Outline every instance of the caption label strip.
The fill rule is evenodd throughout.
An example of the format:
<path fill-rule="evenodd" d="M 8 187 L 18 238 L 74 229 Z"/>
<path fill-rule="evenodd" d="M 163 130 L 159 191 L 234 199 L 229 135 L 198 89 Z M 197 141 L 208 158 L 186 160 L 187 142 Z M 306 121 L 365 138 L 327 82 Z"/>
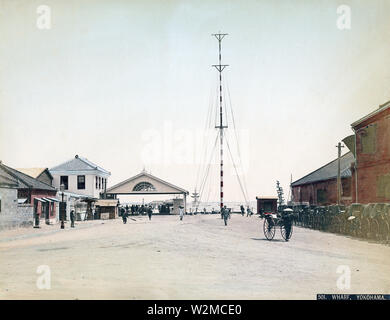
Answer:
<path fill-rule="evenodd" d="M 390 300 L 390 294 L 317 294 L 317 300 Z"/>

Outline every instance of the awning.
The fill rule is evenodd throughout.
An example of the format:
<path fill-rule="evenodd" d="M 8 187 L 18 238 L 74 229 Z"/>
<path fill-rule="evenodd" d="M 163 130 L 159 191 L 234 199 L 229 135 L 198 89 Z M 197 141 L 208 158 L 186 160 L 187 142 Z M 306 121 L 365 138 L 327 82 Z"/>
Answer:
<path fill-rule="evenodd" d="M 48 197 L 46 197 L 42 199 L 49 201 L 50 202 L 61 202 L 57 199 Z"/>
<path fill-rule="evenodd" d="M 35 198 L 33 199 L 44 203 L 48 202 L 48 201 L 41 198 Z"/>
<path fill-rule="evenodd" d="M 116 199 L 113 200 L 109 199 L 100 199 L 96 201 L 95 206 L 108 207 L 114 207 L 118 205 L 118 200 Z"/>
<path fill-rule="evenodd" d="M 24 204 L 26 202 L 27 198 L 19 198 L 21 199 L 16 199 L 18 200 L 18 204 Z"/>

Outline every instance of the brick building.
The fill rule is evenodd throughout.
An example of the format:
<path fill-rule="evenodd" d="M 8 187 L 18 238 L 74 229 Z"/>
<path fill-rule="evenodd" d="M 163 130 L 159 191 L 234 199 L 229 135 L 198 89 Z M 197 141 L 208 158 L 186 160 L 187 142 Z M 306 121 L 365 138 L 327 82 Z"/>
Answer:
<path fill-rule="evenodd" d="M 355 134 L 343 140 L 353 153 L 356 147 L 356 164 L 352 167 L 353 175 L 352 183 L 353 195 L 353 201 L 360 203 L 390 202 L 390 101 L 389 101 L 359 120 L 351 124 L 351 126 Z"/>
<path fill-rule="evenodd" d="M 17 198 L 19 204 L 28 204 L 33 206 L 33 211 L 39 215 L 41 219 L 45 219 L 47 223 L 56 221 L 57 205 L 58 200 L 56 199 L 57 189 L 52 186 L 32 177 L 17 170 L 0 163 L 0 169 L 5 173 L 17 181 Z"/>
<path fill-rule="evenodd" d="M 350 151 L 341 157 L 342 198 L 340 202 L 347 205 L 351 203 L 386 203 L 390 202 L 390 101 L 389 101 L 364 117 L 351 124 L 354 134 L 346 137 L 343 141 Z M 315 205 L 325 205 L 337 203 L 337 159 L 333 161 L 291 184 L 292 189 L 293 201 L 300 203 L 305 202 Z"/>
<path fill-rule="evenodd" d="M 292 190 L 292 201 L 296 203 L 308 203 L 311 205 L 328 205 L 337 203 L 337 181 L 338 159 L 336 159 L 312 172 L 291 184 Z M 349 152 L 340 157 L 341 179 L 342 188 L 341 193 L 341 203 L 348 205 L 352 202 L 352 192 L 351 187 L 352 179 L 351 164 L 354 160 L 353 152 Z"/>

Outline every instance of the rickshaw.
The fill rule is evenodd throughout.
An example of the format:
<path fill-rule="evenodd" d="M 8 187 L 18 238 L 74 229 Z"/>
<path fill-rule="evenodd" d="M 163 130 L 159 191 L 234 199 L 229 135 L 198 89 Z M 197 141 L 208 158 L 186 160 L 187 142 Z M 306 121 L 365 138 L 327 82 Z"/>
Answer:
<path fill-rule="evenodd" d="M 293 211 L 290 207 L 283 210 L 279 213 L 277 210 L 277 198 L 257 198 L 258 212 L 263 219 L 264 217 L 263 230 L 264 234 L 267 240 L 272 240 L 275 235 L 276 227 L 280 227 L 282 237 L 285 241 L 289 241 L 292 235 L 293 227 Z"/>

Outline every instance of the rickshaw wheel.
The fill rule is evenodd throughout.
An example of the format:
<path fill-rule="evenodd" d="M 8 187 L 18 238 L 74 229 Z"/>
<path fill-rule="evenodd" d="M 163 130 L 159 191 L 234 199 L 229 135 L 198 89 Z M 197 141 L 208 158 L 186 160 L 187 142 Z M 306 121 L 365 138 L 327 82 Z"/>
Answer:
<path fill-rule="evenodd" d="M 293 226 L 290 222 L 290 224 L 283 224 L 280 229 L 281 229 L 281 234 L 284 240 L 287 241 L 291 238 L 293 230 Z"/>
<path fill-rule="evenodd" d="M 275 225 L 272 221 L 272 224 L 270 224 L 269 219 L 265 218 L 264 221 L 263 225 L 263 229 L 265 237 L 269 240 L 272 240 L 274 238 L 275 232 Z"/>
<path fill-rule="evenodd" d="M 370 226 L 370 238 L 376 240 L 378 240 L 380 231 L 379 228 L 379 224 L 377 220 L 375 219 L 373 219 Z"/>
<path fill-rule="evenodd" d="M 360 237 L 361 235 L 361 223 L 359 218 L 358 217 L 354 223 L 353 235 L 352 233 L 352 235 L 356 237 Z"/>
<path fill-rule="evenodd" d="M 381 240 L 388 241 L 390 237 L 390 226 L 388 222 L 384 220 L 383 222 L 382 220 L 380 231 Z"/>
<path fill-rule="evenodd" d="M 368 218 L 364 218 L 361 223 L 361 233 L 364 238 L 368 238 L 370 235 L 370 222 Z"/>
<path fill-rule="evenodd" d="M 341 221 L 339 217 L 334 217 L 332 223 L 332 232 L 337 233 L 339 233 Z"/>

